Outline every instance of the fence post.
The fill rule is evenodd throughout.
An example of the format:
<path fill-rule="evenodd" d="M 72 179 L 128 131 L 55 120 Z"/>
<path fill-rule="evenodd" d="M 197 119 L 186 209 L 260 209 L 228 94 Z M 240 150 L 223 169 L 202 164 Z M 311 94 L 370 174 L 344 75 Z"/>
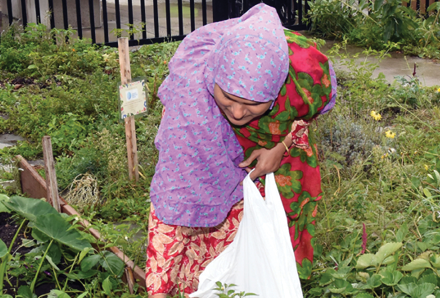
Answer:
<path fill-rule="evenodd" d="M 45 167 L 46 180 L 47 192 L 47 200 L 58 212 L 62 212 L 60 207 L 58 190 L 57 181 L 53 156 L 53 152 L 52 147 L 51 140 L 50 136 L 44 136 L 42 142 L 44 163 Z"/>
<path fill-rule="evenodd" d="M 216 22 L 223 21 L 228 19 L 229 11 L 229 0 L 212 0 L 213 17 L 213 21 Z"/>

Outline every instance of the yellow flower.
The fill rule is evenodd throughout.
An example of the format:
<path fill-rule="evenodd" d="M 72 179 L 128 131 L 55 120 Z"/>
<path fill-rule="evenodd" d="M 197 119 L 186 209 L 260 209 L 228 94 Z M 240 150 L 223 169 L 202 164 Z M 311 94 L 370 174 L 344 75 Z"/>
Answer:
<path fill-rule="evenodd" d="M 372 117 L 377 121 L 381 120 L 381 116 L 380 114 L 375 112 L 376 111 L 371 111 L 370 114 L 371 118 Z"/>
<path fill-rule="evenodd" d="M 389 130 L 385 132 L 386 137 L 389 138 L 394 138 L 395 137 L 395 133 Z"/>
<path fill-rule="evenodd" d="M 429 166 L 425 164 L 424 166 L 425 170 L 429 171 L 427 170 L 429 170 Z"/>
<path fill-rule="evenodd" d="M 438 87 L 437 92 L 440 93 L 440 88 L 439 89 Z"/>

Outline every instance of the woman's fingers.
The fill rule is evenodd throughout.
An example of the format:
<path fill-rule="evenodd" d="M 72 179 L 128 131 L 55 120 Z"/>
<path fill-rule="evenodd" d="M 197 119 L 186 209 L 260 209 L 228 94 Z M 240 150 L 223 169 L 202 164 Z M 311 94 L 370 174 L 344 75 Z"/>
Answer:
<path fill-rule="evenodd" d="M 248 173 L 253 169 L 250 168 L 245 168 L 244 170 Z M 240 185 L 243 185 L 243 181 L 242 182 L 241 180 Z"/>
<path fill-rule="evenodd" d="M 264 173 L 260 170 L 258 169 L 258 165 L 250 175 L 251 180 L 254 180 L 259 177 L 267 173 Z"/>
<path fill-rule="evenodd" d="M 253 151 L 249 157 L 249 158 L 240 163 L 238 166 L 243 168 L 244 167 L 248 167 L 254 160 L 258 158 L 261 153 L 262 148 L 257 150 Z"/>

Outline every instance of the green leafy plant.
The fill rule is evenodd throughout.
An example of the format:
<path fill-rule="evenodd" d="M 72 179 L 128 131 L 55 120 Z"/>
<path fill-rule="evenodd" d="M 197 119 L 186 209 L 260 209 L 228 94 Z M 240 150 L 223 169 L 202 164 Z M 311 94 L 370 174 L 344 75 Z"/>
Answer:
<path fill-rule="evenodd" d="M 105 251 L 95 253 L 88 239 L 69 222 L 70 219 L 60 215 L 47 202 L 15 196 L 3 203 L 8 209 L 24 218 L 8 250 L 1 240 L 0 245 L 0 253 L 2 260 L 0 267 L 0 277 L 3 287 L 3 278 L 10 274 L 16 278 L 25 277 L 27 272 L 26 268 L 35 268 L 28 277 L 30 285 L 21 286 L 17 293 L 25 298 L 32 298 L 37 283 L 44 281 L 48 276 L 52 276 L 58 288 L 54 293 L 60 295 L 67 295 L 68 280 L 76 280 L 82 284 L 84 291 L 81 296 L 91 295 L 95 297 L 99 297 L 120 291 L 120 279 L 124 271 L 125 266 L 124 262 L 111 252 Z M 23 260 L 20 255 L 11 254 L 11 249 L 19 232 L 26 220 L 30 221 L 28 225 L 32 230 L 32 235 L 38 242 L 29 241 L 22 245 L 35 246 L 33 250 L 26 254 Z M 65 279 L 64 286 L 60 281 L 62 275 Z M 92 285 L 97 283 L 101 285 L 97 287 Z"/>
<path fill-rule="evenodd" d="M 224 284 L 218 281 L 219 282 L 216 282 L 217 287 L 213 289 L 217 291 L 220 292 L 215 294 L 220 298 L 228 298 L 241 297 L 254 296 L 258 296 L 255 294 L 251 293 L 247 293 L 243 291 L 238 293 L 236 293 L 234 289 L 231 289 L 237 285 L 233 284 Z"/>
<path fill-rule="evenodd" d="M 310 4 L 311 8 L 308 15 L 313 33 L 330 38 L 335 38 L 341 40 L 346 39 L 352 44 L 364 47 L 370 47 L 377 50 L 387 49 L 391 41 L 394 45 L 393 50 L 402 50 L 408 54 L 414 54 L 423 57 L 440 57 L 439 47 L 440 41 L 438 34 L 439 30 L 438 16 L 438 4 L 434 3 L 427 8 L 428 16 L 417 16 L 417 12 L 404 5 L 399 0 L 369 2 L 365 1 L 352 1 L 318 0 Z"/>

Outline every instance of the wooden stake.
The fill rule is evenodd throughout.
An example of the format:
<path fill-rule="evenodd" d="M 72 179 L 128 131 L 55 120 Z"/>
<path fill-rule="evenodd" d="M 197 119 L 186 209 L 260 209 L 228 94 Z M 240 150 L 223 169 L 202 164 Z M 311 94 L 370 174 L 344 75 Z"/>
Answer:
<path fill-rule="evenodd" d="M 58 191 L 57 181 L 53 156 L 53 152 L 52 147 L 51 140 L 50 136 L 44 136 L 42 142 L 44 163 L 45 165 L 46 180 L 47 192 L 47 201 L 59 212 L 61 212 Z"/>
<path fill-rule="evenodd" d="M 130 267 L 126 267 L 125 270 L 126 277 L 128 286 L 129 288 L 130 294 L 133 294 L 134 292 L 133 287 L 135 282 L 132 269 Z"/>
<path fill-rule="evenodd" d="M 138 165 L 137 150 L 137 146 L 135 126 L 135 120 L 133 116 L 128 116 L 130 117 L 125 118 L 125 124 L 126 140 L 128 161 L 129 177 L 130 181 L 131 180 L 135 179 L 136 183 L 139 179 Z M 127 84 L 131 82 L 131 73 L 129 51 L 128 38 L 122 37 L 118 39 L 119 61 L 120 66 L 121 84 Z"/>

